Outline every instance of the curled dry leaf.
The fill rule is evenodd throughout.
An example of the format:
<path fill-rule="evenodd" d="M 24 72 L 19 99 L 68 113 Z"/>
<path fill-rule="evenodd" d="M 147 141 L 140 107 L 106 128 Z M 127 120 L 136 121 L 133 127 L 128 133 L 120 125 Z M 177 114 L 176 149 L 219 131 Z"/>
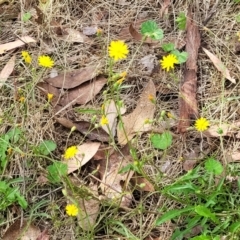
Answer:
<path fill-rule="evenodd" d="M 133 181 L 133 184 L 137 190 L 142 191 L 153 192 L 155 191 L 154 187 L 151 182 L 149 182 L 146 178 L 139 176 L 136 174 L 135 173 L 131 180 L 132 183 Z"/>
<path fill-rule="evenodd" d="M 5 240 L 15 240 L 22 238 L 20 239 L 29 240 L 37 240 L 41 233 L 40 229 L 32 224 L 29 224 L 27 220 L 23 220 L 22 225 L 21 224 L 21 220 L 16 220 L 7 230 L 4 235 L 2 239 Z"/>
<path fill-rule="evenodd" d="M 230 72 L 229 71 L 219 58 L 217 57 L 209 51 L 207 49 L 203 48 L 202 48 L 203 50 L 207 55 L 213 63 L 214 65 L 217 69 L 217 70 L 221 72 L 225 78 L 229 80 L 233 83 L 235 84 L 236 83 L 235 79 L 234 79 L 230 76 Z"/>
<path fill-rule="evenodd" d="M 96 129 L 94 125 L 89 122 L 85 121 L 72 121 L 68 119 L 63 117 L 64 118 L 56 118 L 56 121 L 67 128 L 71 129 L 71 128 L 75 126 L 77 130 L 89 139 L 92 140 L 97 140 L 101 142 L 108 142 L 109 140 L 109 136 L 103 129 L 99 128 Z"/>
<path fill-rule="evenodd" d="M 114 138 L 116 131 L 117 121 L 117 117 L 118 115 L 116 106 L 113 100 L 110 100 L 112 101 L 106 103 L 105 106 L 105 113 L 106 117 L 108 120 L 108 126 L 106 125 L 102 126 L 102 127 L 107 133 L 112 135 Z M 121 108 L 120 111 L 121 114 L 123 114 L 127 111 L 126 110 L 125 108 Z M 110 130 L 112 132 L 109 132 L 109 128 Z"/>
<path fill-rule="evenodd" d="M 155 104 L 148 98 L 150 97 L 154 99 L 156 98 L 156 89 L 154 84 L 152 80 L 150 80 L 144 88 L 136 107 L 133 112 L 127 115 L 122 117 L 123 124 L 118 124 L 117 132 L 118 140 L 119 144 L 124 145 L 133 138 L 136 133 L 139 132 L 144 132 L 148 131 L 152 128 L 151 124 L 146 122 L 147 120 L 152 119 L 153 119 L 155 110 Z"/>
<path fill-rule="evenodd" d="M 239 162 L 240 160 L 240 152 L 238 151 L 236 151 L 230 154 L 227 154 L 227 159 L 229 163 L 232 162 Z"/>
<path fill-rule="evenodd" d="M 0 74 L 0 88 L 1 88 L 8 78 L 12 72 L 14 68 L 15 64 L 15 59 L 16 59 L 15 55 L 13 56 L 12 56 L 2 70 Z"/>
<path fill-rule="evenodd" d="M 66 35 L 59 37 L 61 39 L 68 42 L 86 43 L 91 44 L 92 42 L 92 40 L 82 33 L 74 29 L 70 28 L 65 28 L 67 29 L 63 29 L 67 32 L 67 35 Z"/>
<path fill-rule="evenodd" d="M 223 123 L 220 125 L 213 125 L 208 128 L 209 129 L 203 132 L 204 136 L 211 137 L 229 136 L 233 136 L 235 134 L 239 132 L 240 122 L 236 122 L 231 124 Z"/>
<path fill-rule="evenodd" d="M 44 79 L 44 81 L 55 87 L 60 88 L 69 89 L 74 88 L 87 81 L 93 78 L 97 75 L 97 65 L 93 66 L 91 66 L 77 70 L 74 71 L 69 73 L 63 73 L 53 78 L 50 78 Z"/>
<path fill-rule="evenodd" d="M 184 78 L 180 88 L 179 110 L 179 114 L 178 133 L 185 133 L 190 125 L 190 119 L 198 117 L 198 111 L 196 95 L 197 91 L 197 64 L 198 52 L 200 45 L 200 36 L 199 29 L 194 20 L 192 16 L 191 9 L 189 8 L 187 16 L 187 24 L 186 47 L 186 52 L 188 53 L 188 57 L 185 68 L 184 73 Z"/>
<path fill-rule="evenodd" d="M 95 154 L 100 146 L 100 143 L 94 142 L 88 142 L 90 143 L 85 143 L 81 145 L 77 146 L 77 150 L 78 150 L 75 156 L 67 160 L 64 159 L 63 162 L 67 164 L 68 168 L 68 174 L 73 172 L 80 168 L 88 162 Z"/>
<path fill-rule="evenodd" d="M 90 101 L 98 94 L 105 84 L 106 84 L 107 80 L 105 77 L 100 77 L 95 80 L 90 81 L 66 92 L 64 96 L 62 97 L 60 101 L 60 105 L 65 106 L 69 104 L 71 105 L 80 104 L 85 104 Z"/>
<path fill-rule="evenodd" d="M 26 37 L 21 37 L 20 39 L 13 42 L 11 42 L 3 44 L 0 45 L 0 54 L 2 54 L 7 51 L 14 49 L 18 47 L 24 46 L 25 44 L 30 43 L 37 42 L 34 39 L 28 36 L 24 36 Z"/>
<path fill-rule="evenodd" d="M 117 205 L 117 200 L 121 200 L 120 206 L 123 207 L 128 207 L 131 202 L 132 197 L 131 193 L 127 192 L 127 188 L 128 184 L 134 173 L 133 171 L 129 171 L 124 173 L 119 173 L 120 170 L 125 167 L 132 162 L 132 159 L 129 153 L 129 149 L 123 149 L 122 154 L 120 153 L 115 151 L 109 158 L 110 159 L 105 159 L 101 161 L 99 161 L 100 163 L 99 174 L 100 172 L 102 183 L 101 181 L 100 187 L 103 193 L 108 199 L 113 200 Z"/>

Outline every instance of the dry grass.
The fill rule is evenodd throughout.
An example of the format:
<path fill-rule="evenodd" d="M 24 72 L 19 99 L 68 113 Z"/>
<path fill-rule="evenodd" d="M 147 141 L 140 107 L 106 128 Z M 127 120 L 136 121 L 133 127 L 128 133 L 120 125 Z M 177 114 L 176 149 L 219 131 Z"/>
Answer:
<path fill-rule="evenodd" d="M 59 159 L 66 147 L 79 142 L 82 138 L 81 134 L 75 133 L 66 141 L 69 132 L 54 121 L 52 108 L 44 109 L 46 100 L 35 87 L 37 83 L 49 73 L 45 72 L 32 83 L 32 73 L 22 63 L 20 55 L 22 48 L 0 55 L 0 69 L 2 69 L 10 57 L 16 53 L 17 59 L 14 72 L 0 91 L 0 116 L 2 120 L 0 127 L 0 134 L 4 134 L 10 128 L 18 124 L 23 131 L 25 140 L 22 146 L 14 146 L 14 149 L 21 148 L 25 155 L 15 152 L 2 178 L 10 178 L 23 177 L 24 181 L 19 186 L 22 193 L 29 202 L 29 209 L 23 212 L 20 208 L 9 208 L 0 218 L 0 232 L 1 236 L 14 220 L 23 216 L 29 218 L 42 228 L 47 227 L 52 239 L 144 239 L 150 235 L 159 239 L 169 239 L 176 226 L 169 223 L 156 228 L 155 224 L 158 208 L 168 210 L 177 207 L 172 201 L 161 196 L 159 192 L 153 193 L 134 192 L 133 208 L 128 211 L 116 209 L 109 206 L 102 206 L 100 214 L 94 231 L 86 233 L 82 231 L 76 222 L 66 217 L 64 210 L 66 202 L 61 190 L 50 184 L 43 186 L 36 181 L 38 177 L 51 162 L 42 158 L 41 161 L 32 154 L 30 146 L 38 145 L 43 139 L 52 139 L 57 143 L 58 147 L 53 158 Z M 46 13 L 45 24 L 38 24 L 34 21 L 20 22 L 20 15 L 27 11 L 32 11 L 37 4 L 33 0 L 26 1 L 20 0 L 2 4 L 8 14 L 2 14 L 0 18 L 0 43 L 6 43 L 14 40 L 19 36 L 27 35 L 36 39 L 38 44 L 28 46 L 27 50 L 33 55 L 48 54 L 54 58 L 59 71 L 77 69 L 98 62 L 104 74 L 107 60 L 107 47 L 110 41 L 118 39 L 120 30 L 129 26 L 129 24 L 143 18 L 155 20 L 164 31 L 166 39 L 184 39 L 184 32 L 179 32 L 174 20 L 180 11 L 186 12 L 192 1 L 173 1 L 169 9 L 169 14 L 161 18 L 159 12 L 162 1 L 130 1 L 130 5 L 121 5 L 112 0 L 108 1 L 99 0 L 83 1 L 72 0 L 52 1 Z M 232 0 L 220 1 L 217 10 L 205 28 L 203 24 L 213 5 L 212 1 L 197 1 L 193 7 L 201 33 L 202 45 L 215 54 L 223 61 L 238 83 L 234 85 L 224 79 L 201 49 L 199 54 L 198 67 L 198 90 L 197 95 L 200 114 L 208 119 L 213 123 L 231 123 L 240 120 L 239 100 L 225 101 L 226 97 L 235 97 L 239 95 L 239 72 L 240 60 L 234 49 L 236 33 L 239 29 L 239 25 L 235 20 L 239 5 L 235 5 Z M 226 153 L 239 150 L 239 141 L 234 138 L 223 138 L 221 145 L 219 139 L 204 139 L 204 143 L 201 147 L 202 137 L 198 134 L 191 132 L 183 138 L 179 135 L 175 136 L 173 144 L 169 150 L 163 155 L 157 150 L 152 150 L 148 135 L 142 135 L 134 143 L 141 158 L 147 160 L 144 168 L 151 181 L 160 188 L 172 182 L 183 173 L 181 157 L 192 151 L 201 152 L 206 155 L 215 154 L 221 162 L 225 157 Z M 140 92 L 148 80 L 152 79 L 158 89 L 156 119 L 158 119 L 162 110 L 169 111 L 178 117 L 178 96 L 179 82 L 182 78 L 182 67 L 176 70 L 176 77 L 177 81 L 173 81 L 170 75 L 162 71 L 150 77 L 139 65 L 139 60 L 147 54 L 154 54 L 160 59 L 162 52 L 159 48 L 144 44 L 133 60 L 131 66 L 132 55 L 125 61 L 120 63 L 117 67 L 120 72 L 128 69 L 129 78 L 127 83 L 133 86 L 120 94 L 127 107 L 127 112 L 131 112 L 136 105 Z M 81 31 L 83 27 L 95 24 L 103 30 L 103 37 L 94 39 L 94 45 L 80 43 L 68 43 L 59 39 L 53 32 L 52 21 L 56 21 L 60 24 Z M 87 106 L 94 108 L 99 108 L 103 100 L 101 93 Z M 27 101 L 24 106 L 15 98 L 20 87 Z M 132 234 L 132 238 L 125 237 L 118 231 L 123 226 Z M 131 40 L 127 41 L 132 54 L 139 44 Z M 166 162 L 170 164 L 164 175 L 160 171 Z M 20 13 L 12 19 L 11 15 L 17 7 Z M 161 129 L 164 123 L 156 122 L 155 129 Z M 100 21 L 95 19 L 101 13 L 105 15 Z M 170 91 L 166 94 L 166 86 L 170 86 Z M 84 119 L 79 114 L 76 119 Z M 173 122 L 173 132 L 177 122 Z"/>

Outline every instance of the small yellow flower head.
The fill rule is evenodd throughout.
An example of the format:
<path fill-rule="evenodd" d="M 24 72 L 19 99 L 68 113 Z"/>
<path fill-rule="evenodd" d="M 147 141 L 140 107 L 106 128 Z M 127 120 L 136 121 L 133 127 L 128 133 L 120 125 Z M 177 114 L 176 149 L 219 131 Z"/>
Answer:
<path fill-rule="evenodd" d="M 210 124 L 208 120 L 206 118 L 200 117 L 202 118 L 197 119 L 195 123 L 195 127 L 197 131 L 201 132 L 207 130 L 207 128 L 208 128 Z"/>
<path fill-rule="evenodd" d="M 236 32 L 238 33 L 236 34 L 238 38 L 238 41 L 240 41 L 240 32 Z"/>
<path fill-rule="evenodd" d="M 152 94 L 149 94 L 148 97 L 149 100 L 152 101 L 154 100 L 154 98 Z"/>
<path fill-rule="evenodd" d="M 129 52 L 128 47 L 124 42 L 124 41 L 119 40 L 117 41 L 111 41 L 109 48 L 108 47 L 109 52 L 109 56 L 115 60 L 116 61 L 121 60 L 126 58 Z"/>
<path fill-rule="evenodd" d="M 19 99 L 20 104 L 21 103 L 24 103 L 25 101 L 25 97 L 23 96 L 22 95 Z"/>
<path fill-rule="evenodd" d="M 97 36 L 101 36 L 103 32 L 104 31 L 100 28 L 98 28 L 96 32 L 97 32 Z"/>
<path fill-rule="evenodd" d="M 48 101 L 50 102 L 53 98 L 54 95 L 50 93 L 48 93 L 47 96 Z"/>
<path fill-rule="evenodd" d="M 121 73 L 120 72 L 120 77 L 124 77 L 124 78 L 127 76 L 127 72 L 126 71 Z"/>
<path fill-rule="evenodd" d="M 177 64 L 178 62 L 177 57 L 175 55 L 171 54 L 167 55 L 169 56 L 164 56 L 162 61 L 161 59 L 160 62 L 162 69 L 166 69 L 167 73 L 171 68 L 174 69 L 174 64 Z"/>
<path fill-rule="evenodd" d="M 48 68 L 52 68 L 54 64 L 54 60 L 52 60 L 49 56 L 41 55 L 43 56 L 39 56 L 38 60 L 39 66 L 40 66 Z"/>
<path fill-rule="evenodd" d="M 78 151 L 77 146 L 72 146 L 68 148 L 67 149 L 64 154 L 64 157 L 66 160 L 71 158 L 75 156 L 77 152 Z"/>
<path fill-rule="evenodd" d="M 125 79 L 125 77 L 120 78 L 119 81 L 118 79 L 116 83 L 119 85 L 122 84 L 122 83 Z"/>
<path fill-rule="evenodd" d="M 32 61 L 32 59 L 29 53 L 30 52 L 24 51 L 21 52 L 23 58 L 25 62 L 25 63 L 30 64 Z"/>
<path fill-rule="evenodd" d="M 76 205 L 72 204 L 68 204 L 65 209 L 66 209 L 66 211 L 67 215 L 72 216 L 77 216 L 78 215 L 78 211 L 79 211 Z"/>
<path fill-rule="evenodd" d="M 107 118 L 105 117 L 107 116 L 102 116 L 101 120 L 100 121 L 100 125 L 103 126 L 109 124 L 109 122 Z"/>

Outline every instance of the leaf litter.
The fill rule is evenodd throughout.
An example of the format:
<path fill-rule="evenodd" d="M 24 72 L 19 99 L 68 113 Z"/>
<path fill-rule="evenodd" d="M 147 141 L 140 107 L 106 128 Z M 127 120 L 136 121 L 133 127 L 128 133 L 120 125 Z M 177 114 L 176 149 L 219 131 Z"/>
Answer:
<path fill-rule="evenodd" d="M 152 80 L 150 80 L 146 85 L 137 103 L 137 105 L 133 112 L 125 116 L 122 116 L 123 126 L 122 126 L 118 124 L 117 132 L 118 140 L 119 144 L 124 145 L 129 141 L 138 133 L 144 132 L 148 131 L 152 129 L 152 127 L 148 120 L 153 119 L 155 111 L 155 104 L 148 98 L 150 97 L 154 99 L 156 98 L 156 89 L 154 84 Z M 123 127 L 124 126 L 125 131 L 124 132 Z"/>
<path fill-rule="evenodd" d="M 6 81 L 13 71 L 15 64 L 15 62 L 16 58 L 14 54 L 9 60 L 0 73 L 0 89 L 3 86 Z"/>

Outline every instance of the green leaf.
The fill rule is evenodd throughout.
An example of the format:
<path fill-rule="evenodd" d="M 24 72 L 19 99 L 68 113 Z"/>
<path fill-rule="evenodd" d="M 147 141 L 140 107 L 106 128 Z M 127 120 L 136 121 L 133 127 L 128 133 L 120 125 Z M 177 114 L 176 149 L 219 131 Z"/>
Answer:
<path fill-rule="evenodd" d="M 178 64 L 182 64 L 182 63 L 186 62 L 186 61 L 188 57 L 188 53 L 184 51 L 182 52 L 177 51 L 179 50 L 174 50 L 170 52 L 176 56 L 178 60 Z"/>
<path fill-rule="evenodd" d="M 19 140 L 22 134 L 22 130 L 16 127 L 16 128 L 11 129 L 6 135 L 8 136 L 10 141 L 13 143 L 17 143 Z"/>
<path fill-rule="evenodd" d="M 29 12 L 27 12 L 23 14 L 22 20 L 25 22 L 27 22 L 31 17 L 31 13 Z"/>
<path fill-rule="evenodd" d="M 150 139 L 152 143 L 154 148 L 155 148 L 163 150 L 167 149 L 172 143 L 172 136 L 170 132 L 167 131 L 162 134 L 153 134 Z"/>
<path fill-rule="evenodd" d="M 223 167 L 221 163 L 213 158 L 208 158 L 205 163 L 205 168 L 207 172 L 208 170 L 208 172 L 216 175 L 220 175 L 223 171 Z"/>
<path fill-rule="evenodd" d="M 17 193 L 16 196 L 18 203 L 23 209 L 26 209 L 28 205 L 28 204 L 25 198 L 23 198 L 25 197 L 19 194 L 21 193 Z"/>
<path fill-rule="evenodd" d="M 174 209 L 175 210 L 171 210 L 162 215 L 161 217 L 157 219 L 156 224 L 156 225 L 160 225 L 166 222 L 167 221 L 182 215 L 182 213 L 191 211 L 194 208 L 192 207 L 188 207 L 183 209 L 178 210 Z"/>
<path fill-rule="evenodd" d="M 240 222 L 236 222 L 232 224 L 229 226 L 229 232 L 233 233 L 238 231 L 239 233 L 240 229 Z"/>
<path fill-rule="evenodd" d="M 57 183 L 61 182 L 61 179 L 62 177 L 67 175 L 67 171 L 68 169 L 67 164 L 65 164 L 61 162 L 54 162 L 53 164 L 47 167 L 48 174 L 47 177 L 49 181 L 53 183 Z"/>
<path fill-rule="evenodd" d="M 55 150 L 57 146 L 55 142 L 51 140 L 44 140 L 37 148 L 37 149 L 40 155 L 41 154 L 45 156 L 49 155 L 51 152 Z"/>
<path fill-rule="evenodd" d="M 162 44 L 162 49 L 166 52 L 170 52 L 174 50 L 175 48 L 174 44 L 172 43 L 165 43 L 167 44 Z"/>
<path fill-rule="evenodd" d="M 208 218 L 209 218 L 214 222 L 218 222 L 218 220 L 215 215 L 215 214 L 211 212 L 208 208 L 202 205 L 199 205 L 195 207 L 195 212 L 201 216 Z"/>
<path fill-rule="evenodd" d="M 186 28 L 186 21 L 187 19 L 184 13 L 182 11 L 177 18 L 176 20 L 178 28 L 180 29 L 178 30 L 185 30 Z"/>
<path fill-rule="evenodd" d="M 148 21 L 147 21 L 143 23 L 142 22 L 141 29 L 141 34 L 146 37 L 149 37 L 154 40 L 161 40 L 163 38 L 164 34 L 163 35 L 163 30 L 159 28 L 155 21 L 150 20 Z"/>
<path fill-rule="evenodd" d="M 191 240 L 212 240 L 212 237 L 211 236 L 207 236 L 202 235 L 198 236 L 191 238 Z"/>

